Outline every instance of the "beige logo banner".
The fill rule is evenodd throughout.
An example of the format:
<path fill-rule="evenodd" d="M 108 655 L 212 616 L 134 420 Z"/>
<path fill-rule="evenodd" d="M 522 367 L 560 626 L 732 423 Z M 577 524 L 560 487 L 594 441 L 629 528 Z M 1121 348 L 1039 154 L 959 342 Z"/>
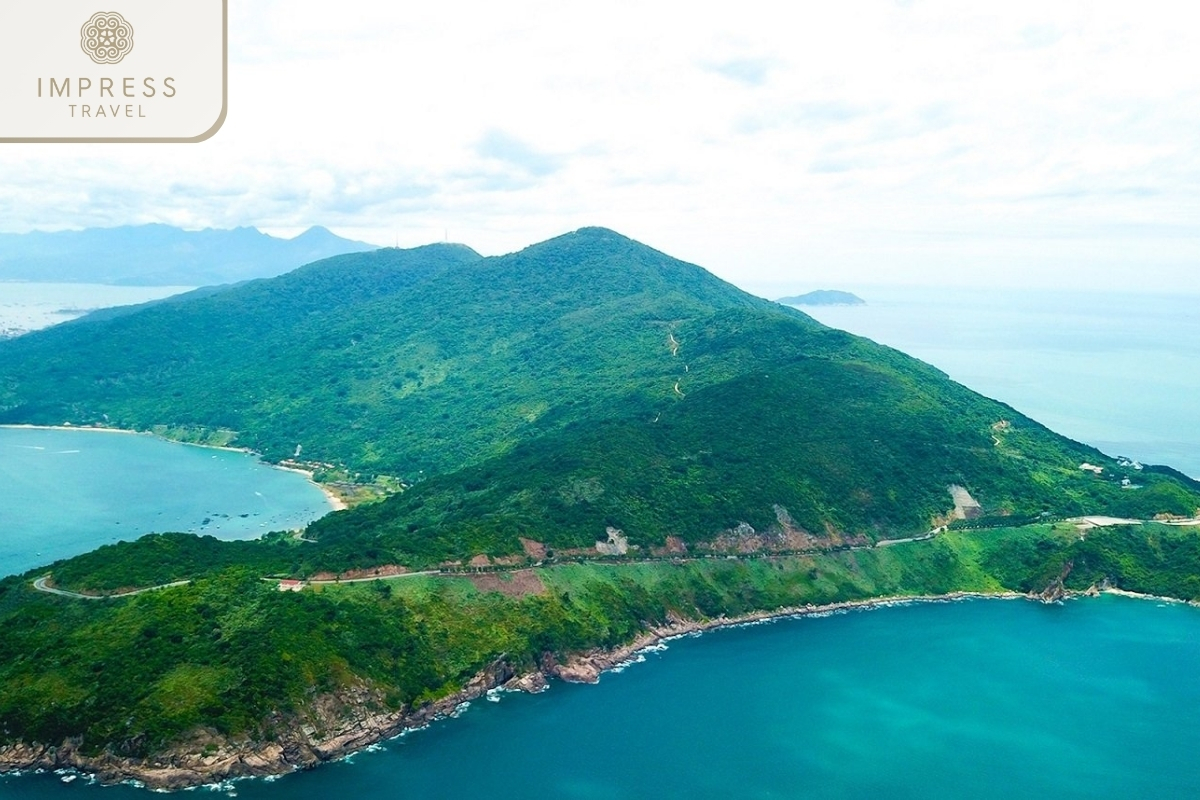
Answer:
<path fill-rule="evenodd" d="M 21 31 L 0 49 L 0 118 L 0 142 L 200 142 L 216 134 L 227 114 L 227 0 L 99 0 L 65 0 L 0 3 L 0 30 Z"/>

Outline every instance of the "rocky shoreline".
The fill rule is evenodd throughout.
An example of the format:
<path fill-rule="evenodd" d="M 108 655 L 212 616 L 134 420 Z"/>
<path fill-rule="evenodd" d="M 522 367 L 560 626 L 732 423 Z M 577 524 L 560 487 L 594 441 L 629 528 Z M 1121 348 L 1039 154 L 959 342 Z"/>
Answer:
<path fill-rule="evenodd" d="M 535 671 L 518 674 L 504 655 L 472 678 L 462 690 L 419 708 L 385 712 L 381 695 L 365 687 L 319 698 L 299 717 L 269 721 L 288 732 L 271 742 L 229 741 L 213 731 L 200 731 L 189 741 L 145 760 L 108 754 L 84 756 L 76 739 L 54 746 L 22 743 L 0 746 L 0 772 L 68 769 L 94 777 L 103 784 L 129 782 L 157 790 L 178 790 L 240 778 L 277 776 L 343 758 L 380 742 L 455 714 L 462 705 L 495 689 L 531 692 L 543 691 L 552 677 L 569 682 L 596 683 L 604 672 L 636 660 L 639 653 L 666 640 L 724 627 L 751 624 L 780 618 L 821 615 L 867 608 L 926 602 L 946 602 L 977 598 L 1046 600 L 1041 594 L 953 592 L 941 595 L 898 596 L 790 607 L 698 621 L 676 617 L 643 633 L 627 644 L 611 649 L 595 649 L 572 655 L 561 662 L 547 653 Z"/>

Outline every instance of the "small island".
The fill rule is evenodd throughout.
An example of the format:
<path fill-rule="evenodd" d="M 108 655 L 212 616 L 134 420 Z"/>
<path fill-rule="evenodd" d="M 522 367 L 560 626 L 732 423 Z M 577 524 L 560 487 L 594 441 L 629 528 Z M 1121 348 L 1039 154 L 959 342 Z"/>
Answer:
<path fill-rule="evenodd" d="M 776 302 L 784 305 L 799 306 L 824 306 L 847 305 L 866 305 L 865 300 L 851 293 L 837 290 L 817 290 L 804 294 L 795 296 L 779 298 Z"/>

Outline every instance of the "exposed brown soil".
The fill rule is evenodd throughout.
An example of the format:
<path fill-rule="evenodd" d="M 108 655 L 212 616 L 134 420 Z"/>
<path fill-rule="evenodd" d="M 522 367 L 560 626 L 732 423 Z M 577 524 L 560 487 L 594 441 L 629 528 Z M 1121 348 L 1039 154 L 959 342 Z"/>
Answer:
<path fill-rule="evenodd" d="M 667 536 L 663 547 L 651 547 L 651 554 L 657 557 L 675 555 L 685 555 L 689 552 L 686 544 L 679 536 Z"/>
<path fill-rule="evenodd" d="M 547 549 L 544 543 L 521 537 L 519 539 L 525 555 L 538 561 L 542 560 L 546 557 Z"/>
<path fill-rule="evenodd" d="M 386 578 L 406 574 L 410 571 L 407 567 L 392 564 L 360 569 L 350 570 L 339 574 L 327 571 L 316 573 L 309 577 L 310 582 L 326 582 L 340 580 L 354 580 L 368 578 Z"/>
<path fill-rule="evenodd" d="M 482 573 L 469 575 L 468 578 L 476 588 L 482 591 L 495 591 L 514 598 L 545 593 L 546 589 L 539 576 L 532 570 L 516 570 L 511 572 L 501 573 Z"/>

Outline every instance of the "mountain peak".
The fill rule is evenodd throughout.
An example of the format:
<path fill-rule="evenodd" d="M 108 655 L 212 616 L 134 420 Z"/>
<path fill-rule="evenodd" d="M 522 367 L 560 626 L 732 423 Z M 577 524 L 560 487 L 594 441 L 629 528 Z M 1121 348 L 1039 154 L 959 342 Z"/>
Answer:
<path fill-rule="evenodd" d="M 635 241 L 611 229 L 600 226 L 585 226 L 572 232 L 567 235 L 573 235 L 594 238 L 606 238 L 617 239 L 625 241 Z"/>
<path fill-rule="evenodd" d="M 314 225 L 291 239 L 291 241 L 309 240 L 316 239 L 340 239 L 327 228 L 319 225 Z"/>

